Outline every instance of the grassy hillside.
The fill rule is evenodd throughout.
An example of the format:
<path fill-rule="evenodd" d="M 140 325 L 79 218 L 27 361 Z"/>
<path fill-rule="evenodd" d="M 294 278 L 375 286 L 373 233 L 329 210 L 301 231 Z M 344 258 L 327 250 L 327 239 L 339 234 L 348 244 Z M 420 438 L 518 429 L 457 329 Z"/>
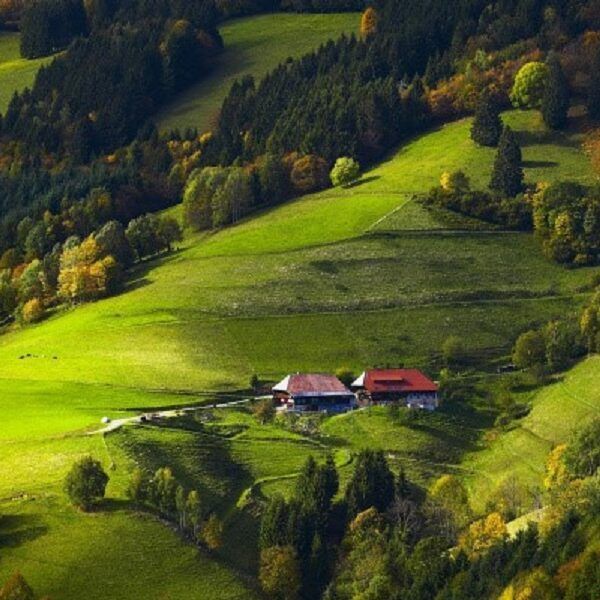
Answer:
<path fill-rule="evenodd" d="M 545 462 L 548 453 L 555 445 L 567 441 L 571 433 L 584 422 L 595 416 L 600 416 L 600 357 L 594 356 L 579 364 L 556 382 L 537 391 L 532 397 L 523 399 L 530 401 L 532 408 L 530 413 L 518 422 L 508 431 L 490 439 L 485 450 L 473 454 L 464 461 L 463 466 L 469 474 L 466 479 L 471 491 L 471 496 L 478 509 L 482 509 L 487 499 L 500 483 L 510 477 L 514 477 L 532 493 L 541 488 Z"/>
<path fill-rule="evenodd" d="M 43 65 L 53 59 L 50 57 L 32 60 L 24 59 L 20 57 L 19 43 L 19 34 L 10 32 L 0 32 L 0 113 L 4 113 L 15 91 L 21 91 L 27 87 L 31 87 L 33 83 L 38 70 Z"/>
<path fill-rule="evenodd" d="M 567 270 L 545 261 L 531 235 L 492 231 L 486 225 L 445 213 L 425 211 L 413 198 L 435 184 L 443 170 L 462 167 L 477 185 L 485 185 L 494 153 L 474 147 L 468 138 L 469 120 L 462 120 L 414 140 L 348 190 L 331 190 L 296 200 L 215 234 L 189 235 L 176 253 L 137 267 L 128 289 L 116 297 L 57 313 L 38 325 L 8 332 L 0 338 L 0 412 L 0 514 L 7 515 L 0 524 L 3 547 L 0 581 L 18 565 L 41 593 L 61 590 L 61 598 L 81 598 L 87 580 L 108 581 L 109 590 L 124 589 L 123 597 L 176 598 L 183 588 L 216 598 L 249 597 L 244 579 L 220 562 L 193 551 L 154 520 L 132 516 L 122 502 L 126 474 L 134 461 L 151 467 L 171 463 L 185 480 L 213 493 L 211 501 L 228 520 L 228 542 L 221 556 L 245 572 L 254 568 L 248 548 L 232 542 L 241 530 L 252 540 L 253 524 L 233 509 L 247 487 L 258 480 L 261 492 L 285 491 L 306 454 L 323 452 L 324 446 L 274 428 L 258 428 L 244 412 L 232 412 L 208 431 L 190 432 L 176 429 L 128 428 L 103 438 L 84 434 L 104 416 L 119 417 L 133 410 L 206 401 L 205 391 L 245 387 L 252 372 L 273 380 L 288 371 L 405 363 L 435 369 L 441 344 L 448 335 L 460 334 L 478 356 L 499 356 L 523 329 L 572 310 L 586 298 L 586 287 L 597 269 Z M 478 449 L 487 415 L 456 407 L 411 423 L 391 423 L 383 410 L 334 418 L 324 425 L 325 445 L 333 444 L 339 465 L 346 465 L 349 450 L 365 445 L 381 445 L 420 482 L 451 469 L 460 472 L 462 454 Z M 526 175 L 530 181 L 566 177 L 589 181 L 593 177 L 578 147 L 579 132 L 547 136 L 533 112 L 514 112 L 505 116 L 525 140 Z M 87 517 L 65 506 L 59 484 L 73 459 L 90 452 L 111 467 L 110 510 Z M 173 561 L 178 576 L 156 583 L 164 555 Z M 503 466 L 490 458 L 466 472 L 501 472 Z M 124 541 L 114 553 L 106 550 L 117 537 Z M 101 528 L 96 544 L 85 534 Z M 477 459 L 495 455 L 493 445 Z M 342 466 L 342 479 L 351 467 Z"/>
<path fill-rule="evenodd" d="M 257 79 L 290 57 L 295 58 L 309 52 L 331 39 L 336 39 L 343 33 L 351 34 L 358 31 L 359 15 L 354 13 L 330 14 L 303 14 L 281 13 L 242 18 L 224 23 L 219 29 L 225 43 L 225 51 L 219 58 L 212 74 L 201 82 L 181 95 L 158 116 L 157 121 L 162 130 L 198 128 L 201 132 L 209 128 L 232 84 L 247 75 L 252 75 Z"/>

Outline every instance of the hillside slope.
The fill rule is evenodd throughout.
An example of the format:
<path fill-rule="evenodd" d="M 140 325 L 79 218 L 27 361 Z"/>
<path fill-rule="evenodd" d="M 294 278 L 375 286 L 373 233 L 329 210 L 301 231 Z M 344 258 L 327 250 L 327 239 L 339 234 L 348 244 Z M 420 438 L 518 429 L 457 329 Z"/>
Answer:
<path fill-rule="evenodd" d="M 213 73 L 198 84 L 187 90 L 157 116 L 157 122 L 161 130 L 167 131 L 178 128 L 184 130 L 189 127 L 205 131 L 210 127 L 233 83 L 250 74 L 257 79 L 290 57 L 295 58 L 309 52 L 331 39 L 336 39 L 343 33 L 350 34 L 358 31 L 359 15 L 354 13 L 328 14 L 275 13 L 238 19 L 224 23 L 219 28 L 225 47 L 223 54 L 218 57 Z"/>
<path fill-rule="evenodd" d="M 590 419 L 600 415 L 600 356 L 592 356 L 558 378 L 556 382 L 542 388 L 530 398 L 531 412 L 524 418 L 515 422 L 509 430 L 489 440 L 486 448 L 467 457 L 463 464 L 468 474 L 466 480 L 470 488 L 472 500 L 480 511 L 501 482 L 513 476 L 532 496 L 541 490 L 546 457 L 555 445 L 568 441 L 570 434 Z"/>

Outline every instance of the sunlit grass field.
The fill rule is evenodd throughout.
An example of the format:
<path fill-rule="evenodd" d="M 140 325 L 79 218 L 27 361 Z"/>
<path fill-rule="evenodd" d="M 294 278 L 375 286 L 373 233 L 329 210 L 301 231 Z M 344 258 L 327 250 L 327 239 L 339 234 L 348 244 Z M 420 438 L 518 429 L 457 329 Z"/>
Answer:
<path fill-rule="evenodd" d="M 161 112 L 157 118 L 160 128 L 166 131 L 174 129 L 198 128 L 201 132 L 210 129 L 233 83 L 250 74 L 258 81 L 263 75 L 291 57 L 296 58 L 316 49 L 327 41 L 337 39 L 343 34 L 357 33 L 360 17 L 358 13 L 318 14 L 275 13 L 233 20 L 222 24 L 219 28 L 226 49 L 218 58 L 211 74 L 182 94 Z"/>
<path fill-rule="evenodd" d="M 468 475 L 467 480 L 475 506 L 481 510 L 493 491 L 503 480 L 513 477 L 532 494 L 541 489 L 545 463 L 548 453 L 556 445 L 569 440 L 570 434 L 591 418 L 600 416 L 600 357 L 596 356 L 587 359 L 558 379 L 558 381 L 539 390 L 530 399 L 532 410 L 528 415 L 515 423 L 510 430 L 490 440 L 485 450 L 469 455 L 463 464 Z"/>

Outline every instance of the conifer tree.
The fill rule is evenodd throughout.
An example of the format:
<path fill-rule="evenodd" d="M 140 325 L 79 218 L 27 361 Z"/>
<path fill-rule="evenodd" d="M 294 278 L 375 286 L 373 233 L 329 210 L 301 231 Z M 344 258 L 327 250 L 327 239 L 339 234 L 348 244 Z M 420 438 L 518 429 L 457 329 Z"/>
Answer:
<path fill-rule="evenodd" d="M 524 176 L 521 164 L 522 157 L 520 147 L 511 129 L 507 125 L 504 129 L 499 142 L 498 149 L 494 164 L 490 185 L 491 189 L 510 197 L 514 197 L 523 190 L 523 184 Z"/>
<path fill-rule="evenodd" d="M 497 146 L 502 133 L 503 124 L 499 114 L 499 109 L 496 102 L 491 96 L 488 91 L 483 91 L 479 98 L 471 131 L 471 137 L 477 145 L 493 147 Z"/>
<path fill-rule="evenodd" d="M 551 53 L 548 58 L 547 63 L 549 74 L 541 104 L 541 111 L 544 121 L 549 128 L 554 129 L 562 129 L 565 125 L 567 121 L 567 115 L 569 107 L 569 93 L 568 84 L 559 60 L 555 53 Z"/>

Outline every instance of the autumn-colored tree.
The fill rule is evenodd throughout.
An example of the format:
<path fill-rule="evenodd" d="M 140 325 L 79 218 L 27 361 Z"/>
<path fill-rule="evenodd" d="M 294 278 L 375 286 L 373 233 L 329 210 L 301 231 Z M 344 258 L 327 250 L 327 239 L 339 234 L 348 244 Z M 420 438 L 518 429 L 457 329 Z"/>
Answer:
<path fill-rule="evenodd" d="M 329 175 L 326 161 L 321 157 L 314 155 L 307 155 L 296 160 L 293 164 L 290 177 L 293 185 L 298 192 L 305 193 L 325 188 L 328 185 Z"/>
<path fill-rule="evenodd" d="M 33 323 L 39 321 L 43 317 L 44 313 L 44 305 L 41 299 L 37 298 L 33 298 L 27 301 L 23 306 L 21 310 L 21 318 L 24 323 Z"/>
<path fill-rule="evenodd" d="M 0 600 L 35 600 L 35 596 L 33 591 L 19 571 L 14 573 L 0 590 Z"/>
<path fill-rule="evenodd" d="M 214 551 L 221 547 L 223 540 L 223 522 L 213 513 L 208 519 L 202 528 L 201 538 L 204 543 L 209 549 Z"/>
<path fill-rule="evenodd" d="M 364 39 L 367 39 L 373 36 L 377 33 L 379 18 L 379 16 L 375 8 L 369 6 L 363 13 L 361 17 L 360 30 L 361 37 Z"/>
<path fill-rule="evenodd" d="M 459 546 L 471 557 L 477 557 L 507 535 L 507 530 L 505 521 L 500 513 L 495 512 L 490 514 L 486 517 L 475 522 L 470 525 L 467 532 L 462 535 L 459 540 Z"/>
<path fill-rule="evenodd" d="M 279 600 L 295 600 L 298 598 L 301 586 L 301 577 L 299 564 L 295 550 L 290 546 L 275 546 L 262 550 L 260 560 L 260 570 L 259 577 L 262 587 L 266 593 Z"/>
<path fill-rule="evenodd" d="M 444 172 L 440 178 L 440 186 L 444 192 L 451 194 L 462 194 L 468 192 L 470 189 L 470 181 L 468 177 L 464 172 L 459 170 L 460 171 Z"/>
<path fill-rule="evenodd" d="M 564 454 L 567 448 L 567 444 L 561 444 L 554 447 L 549 454 L 546 461 L 546 468 L 544 480 L 544 487 L 549 491 L 562 488 L 568 483 L 569 477 L 564 461 Z"/>
<path fill-rule="evenodd" d="M 77 301 L 95 299 L 107 293 L 115 290 L 121 277 L 121 269 L 111 254 L 100 259 L 101 249 L 93 236 L 89 236 L 81 244 L 64 249 L 60 259 L 60 270 L 58 278 L 58 294 L 66 300 Z"/>
<path fill-rule="evenodd" d="M 497 600 L 558 600 L 561 596 L 559 589 L 553 578 L 548 575 L 541 567 L 528 573 L 522 574 L 517 577 L 515 581 L 505 588 Z"/>

